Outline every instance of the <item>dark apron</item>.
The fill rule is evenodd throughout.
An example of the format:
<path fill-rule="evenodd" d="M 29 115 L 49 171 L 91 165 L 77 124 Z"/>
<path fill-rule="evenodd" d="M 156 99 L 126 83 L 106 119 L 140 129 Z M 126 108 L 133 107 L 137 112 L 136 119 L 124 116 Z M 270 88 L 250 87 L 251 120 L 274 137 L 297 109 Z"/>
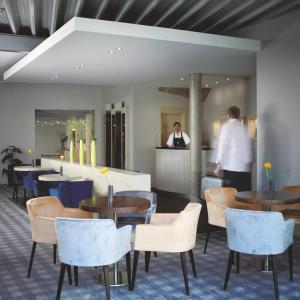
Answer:
<path fill-rule="evenodd" d="M 174 131 L 173 140 L 173 146 L 176 148 L 185 148 L 186 146 L 186 145 L 183 138 L 182 133 L 181 131 L 181 136 L 180 138 L 176 138 L 175 136 L 175 132 Z"/>

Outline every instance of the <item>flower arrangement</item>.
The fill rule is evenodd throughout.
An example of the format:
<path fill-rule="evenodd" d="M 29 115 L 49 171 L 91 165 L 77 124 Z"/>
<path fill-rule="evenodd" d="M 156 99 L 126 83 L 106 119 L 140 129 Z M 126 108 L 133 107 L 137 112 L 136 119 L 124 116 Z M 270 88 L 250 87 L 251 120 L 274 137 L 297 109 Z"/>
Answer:
<path fill-rule="evenodd" d="M 109 171 L 107 167 L 105 167 L 100 170 L 100 173 L 105 176 L 107 182 L 108 188 L 108 207 L 112 207 L 113 199 L 113 185 L 109 183 L 108 175 Z"/>

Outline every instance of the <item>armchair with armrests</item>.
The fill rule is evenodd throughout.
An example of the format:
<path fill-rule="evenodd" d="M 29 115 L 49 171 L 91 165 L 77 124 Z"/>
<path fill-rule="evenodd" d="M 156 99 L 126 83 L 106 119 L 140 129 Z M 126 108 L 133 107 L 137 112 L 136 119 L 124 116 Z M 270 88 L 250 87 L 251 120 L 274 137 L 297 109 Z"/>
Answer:
<path fill-rule="evenodd" d="M 216 227 L 226 228 L 225 219 L 225 211 L 227 207 L 232 208 L 237 208 L 249 210 L 261 210 L 260 204 L 254 204 L 242 203 L 235 200 L 235 195 L 238 191 L 234 188 L 226 187 L 221 187 L 219 188 L 213 188 L 205 190 L 205 200 L 207 205 L 208 219 L 208 229 L 206 237 L 204 249 L 204 253 L 206 253 L 209 237 L 212 226 L 218 226 Z"/>
<path fill-rule="evenodd" d="M 145 269 L 148 273 L 151 252 L 161 252 L 180 253 L 182 267 L 186 293 L 188 296 L 189 292 L 189 288 L 186 264 L 185 252 L 189 252 L 194 276 L 197 277 L 193 254 L 193 250 L 195 246 L 198 221 L 201 209 L 201 204 L 197 203 L 189 203 L 184 210 L 177 214 L 164 214 L 166 213 L 153 214 L 151 219 L 150 224 L 137 224 L 136 229 L 134 248 L 134 258 L 132 284 L 132 291 L 134 287 L 136 276 L 139 253 L 141 251 L 145 251 Z"/>
<path fill-rule="evenodd" d="M 56 217 L 84 218 L 90 218 L 92 217 L 90 213 L 77 209 L 69 208 L 65 208 L 61 203 L 56 197 L 39 197 L 27 201 L 26 204 L 28 212 L 31 227 L 32 237 L 32 242 L 33 240 L 31 255 L 28 269 L 27 278 L 31 277 L 30 276 L 35 253 L 37 243 L 49 244 L 53 244 L 53 259 L 54 265 L 56 262 L 56 250 L 57 240 L 55 230 L 54 221 Z"/>

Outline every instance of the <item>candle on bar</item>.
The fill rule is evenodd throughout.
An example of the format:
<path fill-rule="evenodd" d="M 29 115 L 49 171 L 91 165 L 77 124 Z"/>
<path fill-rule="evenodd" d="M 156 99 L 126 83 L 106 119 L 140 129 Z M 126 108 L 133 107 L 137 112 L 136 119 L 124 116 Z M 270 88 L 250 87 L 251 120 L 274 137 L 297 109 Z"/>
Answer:
<path fill-rule="evenodd" d="M 84 148 L 83 141 L 84 140 L 80 139 L 79 152 L 79 159 L 80 165 L 83 165 L 84 163 Z"/>
<path fill-rule="evenodd" d="M 70 162 L 73 163 L 74 161 L 74 144 L 73 140 L 71 140 L 70 147 Z"/>
<path fill-rule="evenodd" d="M 91 147 L 91 163 L 92 167 L 95 167 L 96 165 L 96 141 L 94 140 L 92 140 Z"/>

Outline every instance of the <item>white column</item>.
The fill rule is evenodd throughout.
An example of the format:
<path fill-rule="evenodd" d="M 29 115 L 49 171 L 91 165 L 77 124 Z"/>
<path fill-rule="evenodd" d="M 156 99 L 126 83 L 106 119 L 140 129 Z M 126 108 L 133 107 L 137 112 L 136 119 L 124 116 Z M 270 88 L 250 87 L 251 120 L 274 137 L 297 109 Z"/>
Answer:
<path fill-rule="evenodd" d="M 201 92 L 201 74 L 196 74 L 192 73 L 190 77 L 190 137 L 191 141 L 190 148 L 190 202 L 200 202 L 200 190 L 202 167 L 202 128 L 203 112 Z"/>

